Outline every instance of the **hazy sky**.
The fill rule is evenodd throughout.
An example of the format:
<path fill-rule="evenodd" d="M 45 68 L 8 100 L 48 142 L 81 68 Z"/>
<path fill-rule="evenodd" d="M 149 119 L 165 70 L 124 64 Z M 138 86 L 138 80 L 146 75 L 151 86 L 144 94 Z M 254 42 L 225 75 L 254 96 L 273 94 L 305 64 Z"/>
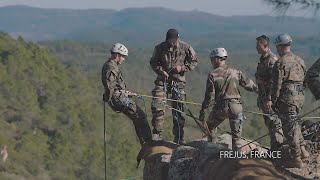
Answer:
<path fill-rule="evenodd" d="M 13 5 L 25 5 L 46 8 L 56 8 L 79 9 L 97 8 L 108 9 L 114 9 L 118 10 L 130 7 L 148 7 L 152 6 L 165 7 L 177 10 L 187 11 L 194 10 L 198 10 L 208 12 L 214 14 L 226 16 L 237 15 L 277 15 L 273 9 L 264 2 L 264 0 L 0 0 L 0 6 Z M 305 12 L 297 11 L 293 10 L 289 15 L 302 16 L 306 16 Z"/>
<path fill-rule="evenodd" d="M 263 0 L 0 0 L 0 6 L 13 5 L 20 4 L 39 7 L 50 8 L 62 8 L 83 9 L 94 8 L 113 9 L 117 9 L 117 10 L 130 7 L 138 7 L 159 6 L 179 10 L 189 11 L 190 10 L 198 10 L 220 15 L 228 16 L 233 15 L 247 15 L 268 14 L 272 14 L 272 8 L 263 3 Z"/>

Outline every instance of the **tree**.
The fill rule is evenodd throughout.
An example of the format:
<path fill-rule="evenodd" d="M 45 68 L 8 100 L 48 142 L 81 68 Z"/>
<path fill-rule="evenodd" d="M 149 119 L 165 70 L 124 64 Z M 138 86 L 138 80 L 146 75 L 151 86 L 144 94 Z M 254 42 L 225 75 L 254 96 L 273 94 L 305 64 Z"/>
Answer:
<path fill-rule="evenodd" d="M 273 8 L 279 13 L 283 15 L 285 15 L 289 9 L 290 8 L 294 6 L 299 8 L 303 11 L 307 11 L 308 12 L 313 11 L 314 15 L 316 15 L 320 7 L 320 1 L 318 0 L 262 0 L 265 2 L 269 5 L 274 7 Z"/>

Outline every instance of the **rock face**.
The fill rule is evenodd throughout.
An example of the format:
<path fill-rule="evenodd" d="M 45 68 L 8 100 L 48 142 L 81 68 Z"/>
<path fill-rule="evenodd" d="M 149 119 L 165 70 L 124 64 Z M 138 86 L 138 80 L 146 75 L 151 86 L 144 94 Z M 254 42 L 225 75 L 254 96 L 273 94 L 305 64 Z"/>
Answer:
<path fill-rule="evenodd" d="M 199 170 L 204 180 L 231 180 L 235 179 L 239 180 L 254 179 L 266 179 L 270 180 L 289 179 L 281 173 L 277 171 L 270 161 L 263 159 L 224 159 L 217 157 L 212 156 L 205 160 L 200 166 Z"/>
<path fill-rule="evenodd" d="M 172 155 L 171 160 L 169 165 L 168 180 L 194 180 L 198 179 L 199 175 L 197 170 L 196 172 L 197 166 L 198 163 L 199 165 L 200 157 L 200 150 L 189 146 L 181 146 L 174 150 Z"/>
<path fill-rule="evenodd" d="M 143 180 L 197 180 L 242 179 L 253 179 L 258 177 L 260 179 L 303 179 L 303 177 L 316 178 L 320 174 L 316 171 L 320 171 L 319 166 L 320 156 L 317 155 L 304 161 L 312 162 L 314 164 L 305 168 L 307 169 L 298 170 L 293 168 L 287 169 L 275 167 L 270 160 L 264 159 L 224 159 L 218 156 L 220 151 L 231 151 L 231 136 L 224 134 L 217 138 L 217 143 L 209 143 L 203 139 L 197 140 L 187 143 L 187 146 L 178 146 L 173 143 L 169 144 L 172 151 L 164 150 L 166 151 L 157 150 L 157 152 L 153 151 L 150 156 L 146 152 L 143 158 L 145 161 Z M 253 150 L 261 152 L 265 152 L 267 149 L 260 147 L 258 143 L 253 143 L 243 147 L 242 151 L 248 151 Z M 246 145 L 250 141 L 244 140 L 242 145 Z M 163 142 L 160 146 L 164 146 Z"/>
<path fill-rule="evenodd" d="M 172 154 L 158 154 L 150 156 L 146 159 L 145 160 L 145 164 L 143 174 L 143 179 L 150 180 L 166 180 L 168 176 L 169 166 L 171 155 Z"/>

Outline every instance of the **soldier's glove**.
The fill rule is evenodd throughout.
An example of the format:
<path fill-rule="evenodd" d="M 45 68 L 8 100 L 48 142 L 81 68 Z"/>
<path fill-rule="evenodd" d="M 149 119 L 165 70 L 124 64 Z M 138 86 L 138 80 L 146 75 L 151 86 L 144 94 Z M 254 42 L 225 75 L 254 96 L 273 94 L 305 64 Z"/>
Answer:
<path fill-rule="evenodd" d="M 136 96 L 137 96 L 137 94 L 130 91 L 127 91 L 127 93 L 129 97 Z"/>
<path fill-rule="evenodd" d="M 202 109 L 200 110 L 199 119 L 202 123 L 203 122 L 205 121 L 205 111 Z"/>
<path fill-rule="evenodd" d="M 175 73 L 180 73 L 182 70 L 182 66 L 178 65 L 176 66 L 171 70 Z"/>
<path fill-rule="evenodd" d="M 131 97 L 137 95 L 137 94 L 130 91 L 124 90 L 120 90 L 121 94 L 122 94 L 126 97 Z"/>
<path fill-rule="evenodd" d="M 167 79 L 169 76 L 169 74 L 165 71 L 161 70 L 160 73 L 161 76 Z"/>

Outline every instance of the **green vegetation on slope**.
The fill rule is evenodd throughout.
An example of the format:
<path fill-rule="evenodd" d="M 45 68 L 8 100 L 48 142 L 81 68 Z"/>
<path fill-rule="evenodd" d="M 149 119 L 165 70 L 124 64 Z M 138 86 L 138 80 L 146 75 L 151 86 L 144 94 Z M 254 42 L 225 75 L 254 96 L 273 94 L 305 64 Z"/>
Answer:
<path fill-rule="evenodd" d="M 101 89 L 96 88 L 99 81 L 92 82 L 74 65 L 63 66 L 45 49 L 33 43 L 27 43 L 21 38 L 14 40 L 5 33 L 0 33 L 0 40 L 0 145 L 7 145 L 9 156 L 7 162 L 0 169 L 0 179 L 16 179 L 23 177 L 30 179 L 54 179 L 58 180 L 83 179 L 104 179 L 103 136 L 103 105 L 101 101 Z M 107 110 L 107 140 L 108 180 L 133 175 L 140 174 L 141 170 L 135 170 L 135 158 L 140 146 L 134 135 L 134 130 L 130 122 L 123 116 L 119 116 L 115 113 L 111 113 Z"/>

